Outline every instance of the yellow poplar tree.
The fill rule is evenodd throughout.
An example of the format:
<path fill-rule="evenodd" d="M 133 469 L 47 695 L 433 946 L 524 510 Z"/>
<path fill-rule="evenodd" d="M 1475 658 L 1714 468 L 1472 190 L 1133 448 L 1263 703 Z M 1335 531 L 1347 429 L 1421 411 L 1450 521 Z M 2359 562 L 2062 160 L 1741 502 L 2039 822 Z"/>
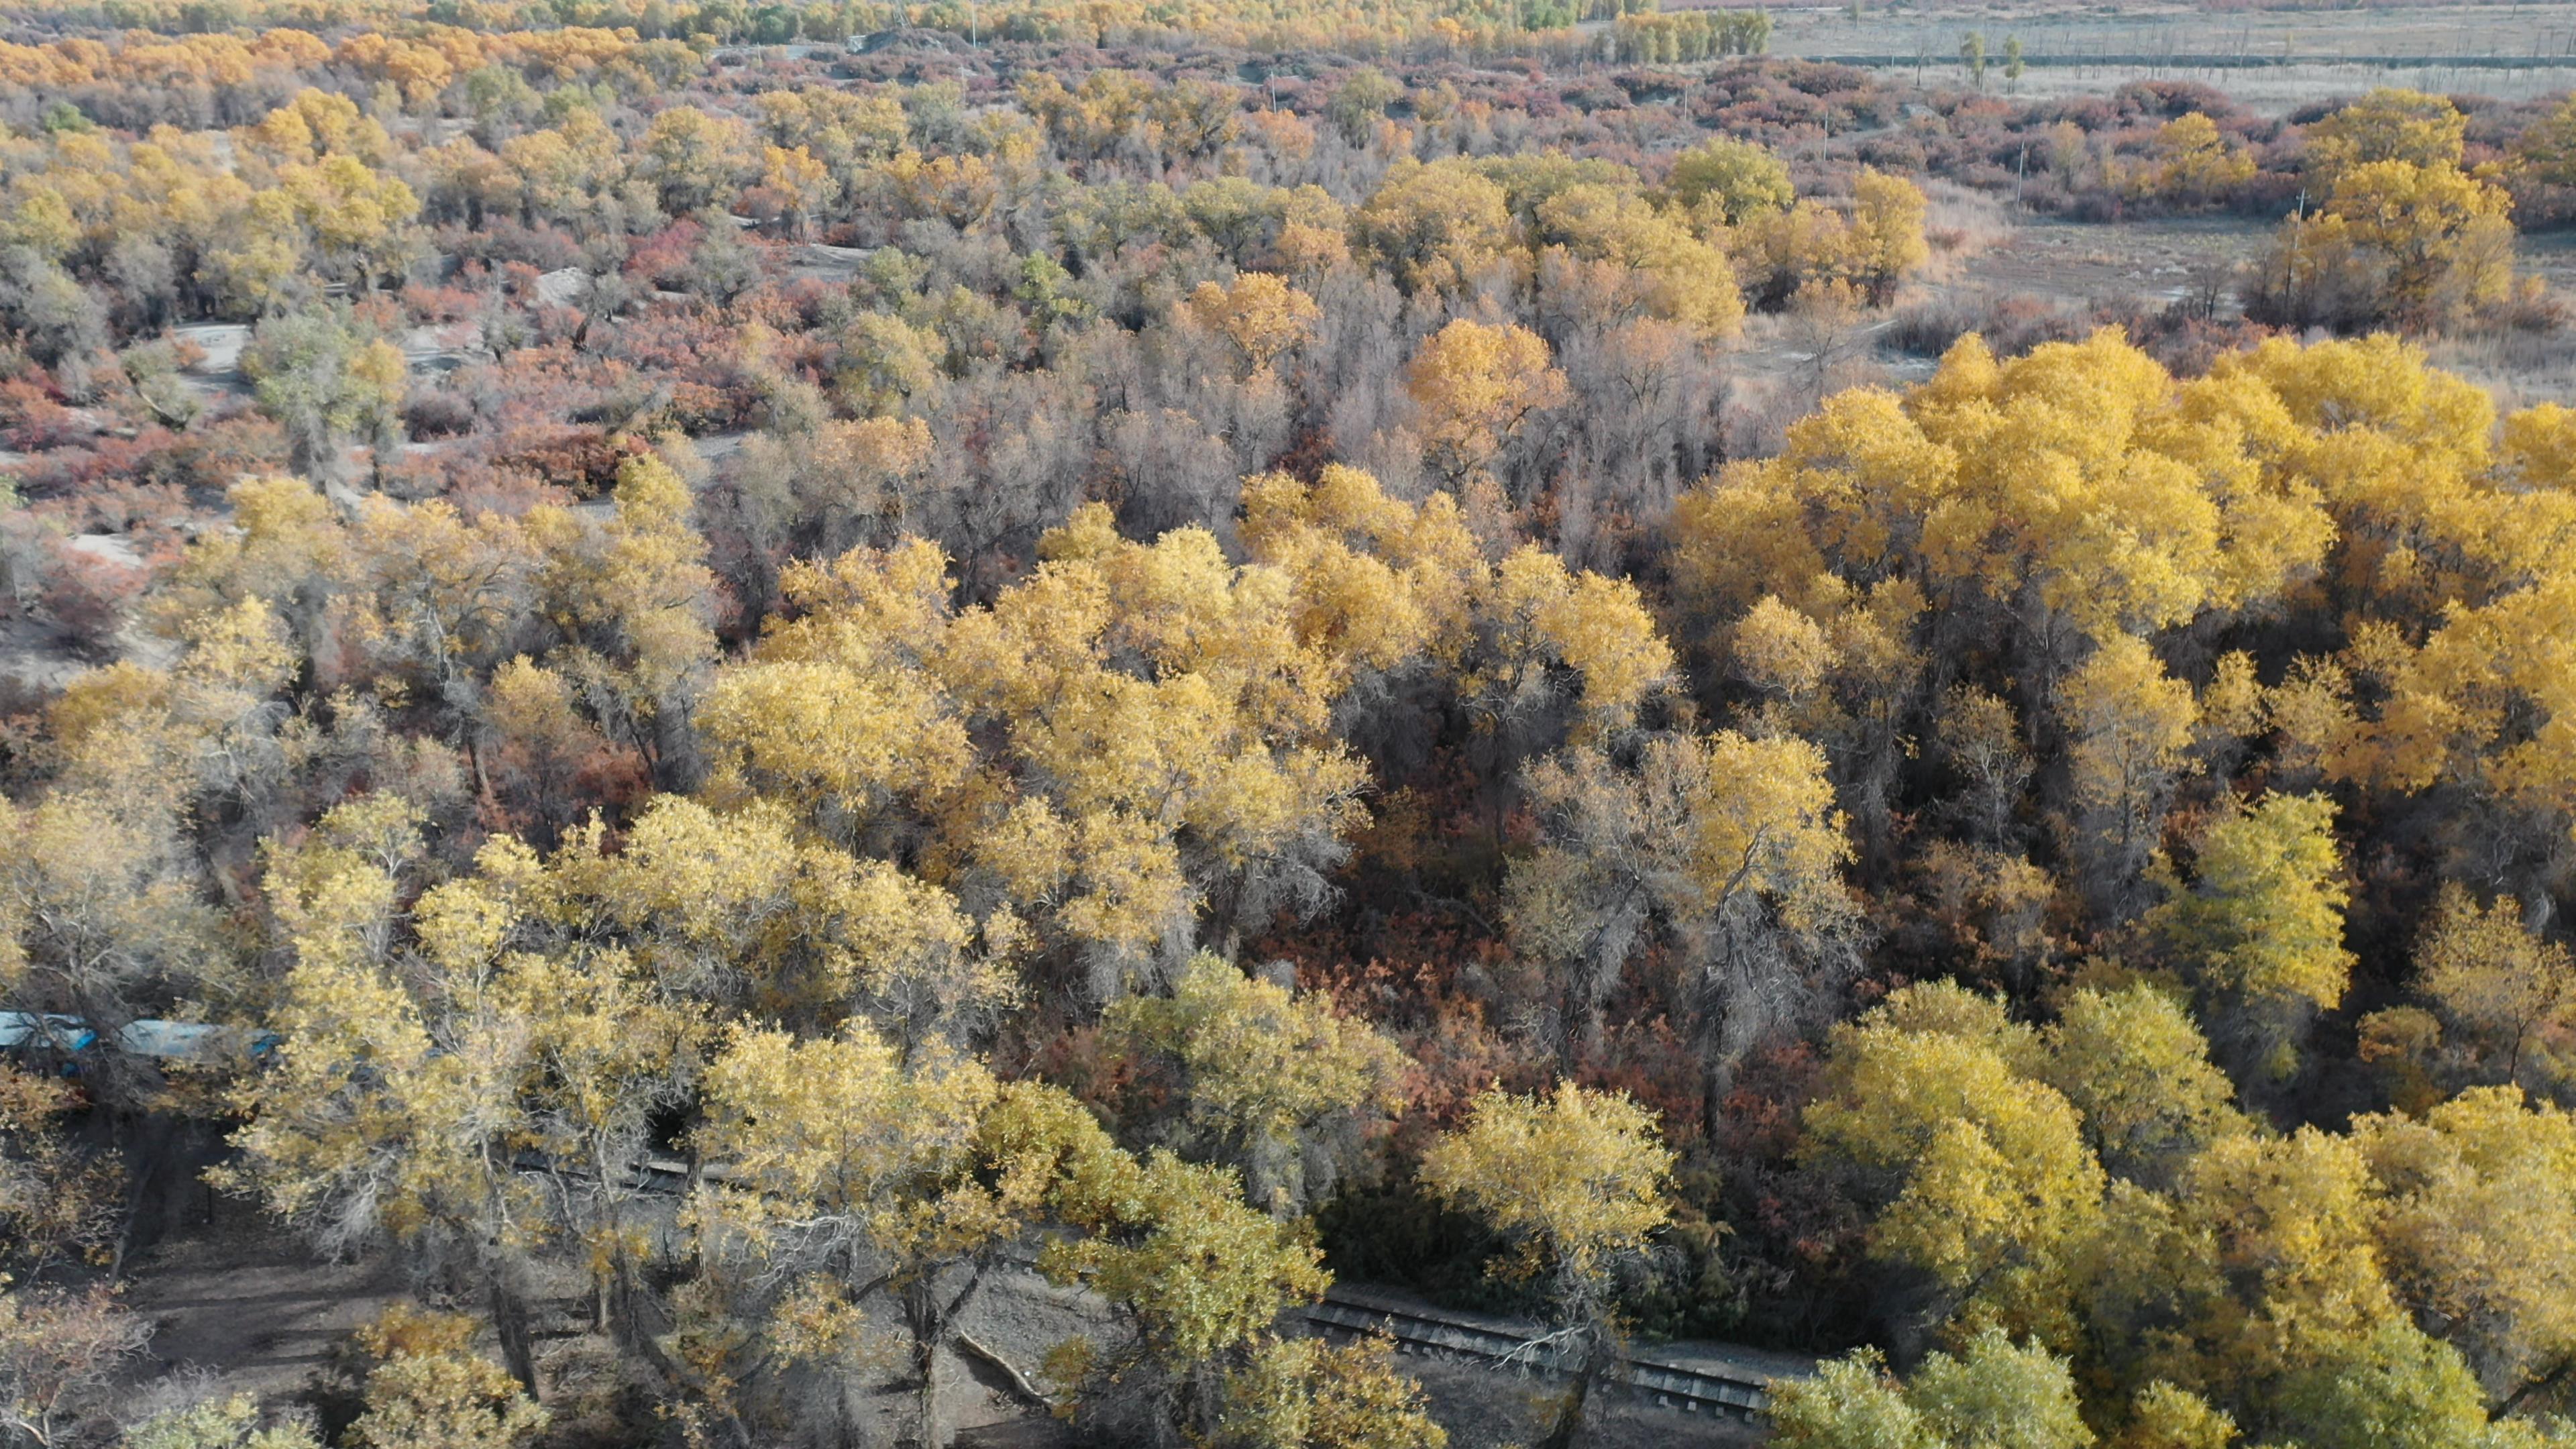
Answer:
<path fill-rule="evenodd" d="M 1484 1221 L 1511 1246 L 1488 1270 L 1509 1279 L 1545 1281 L 1553 1320 L 1573 1338 L 1576 1376 L 1542 1445 L 1567 1449 L 1579 1435 L 1590 1390 L 1618 1353 L 1619 1326 L 1612 1277 L 1619 1260 L 1640 1252 L 1669 1219 L 1667 1192 L 1674 1156 L 1658 1140 L 1653 1117 L 1623 1095 L 1589 1092 L 1566 1081 L 1548 1096 L 1520 1097 L 1493 1089 L 1476 1100 L 1467 1124 L 1427 1149 L 1418 1168 L 1421 1182 L 1433 1196 Z"/>

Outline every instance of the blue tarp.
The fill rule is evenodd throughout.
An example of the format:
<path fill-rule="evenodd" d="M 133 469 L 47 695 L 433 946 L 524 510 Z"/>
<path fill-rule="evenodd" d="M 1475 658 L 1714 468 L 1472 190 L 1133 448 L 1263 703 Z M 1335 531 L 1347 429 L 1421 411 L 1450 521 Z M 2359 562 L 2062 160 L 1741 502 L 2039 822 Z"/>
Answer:
<path fill-rule="evenodd" d="M 66 1051 L 83 1051 L 95 1042 L 96 1034 L 79 1019 L 69 1016 L 20 1012 L 0 1012 L 0 1051 L 48 1047 Z"/>
<path fill-rule="evenodd" d="M 247 1050 L 252 1056 L 262 1055 L 274 1047 L 277 1038 L 269 1032 L 249 1032 L 237 1027 L 161 1020 L 139 1020 L 128 1025 L 117 1034 L 117 1045 L 129 1053 L 163 1059 L 201 1060 L 220 1057 L 237 1050 Z"/>
<path fill-rule="evenodd" d="M 278 1042 L 274 1033 L 214 1024 L 149 1019 L 132 1022 L 116 1033 L 116 1046 L 131 1054 L 165 1060 L 210 1060 L 241 1050 L 255 1057 L 268 1054 Z M 97 1033 L 77 1017 L 0 1011 L 0 1051 L 44 1048 L 75 1053 L 87 1050 L 98 1042 Z"/>

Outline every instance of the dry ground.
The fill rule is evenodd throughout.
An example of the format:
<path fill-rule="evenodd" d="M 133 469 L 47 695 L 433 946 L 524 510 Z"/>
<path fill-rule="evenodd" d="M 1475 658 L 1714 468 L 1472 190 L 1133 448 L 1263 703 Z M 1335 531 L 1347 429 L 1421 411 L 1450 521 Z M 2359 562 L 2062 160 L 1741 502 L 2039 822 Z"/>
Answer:
<path fill-rule="evenodd" d="M 132 1407 L 141 1412 L 244 1391 L 274 1407 L 313 1402 L 341 1386 L 334 1369 L 347 1360 L 353 1331 L 406 1291 L 398 1261 L 330 1265 L 240 1203 L 222 1201 L 212 1222 L 154 1248 L 137 1264 L 126 1302 L 157 1325 L 147 1356 L 134 1370 Z M 1535 1442 L 1546 1428 L 1552 1384 L 1461 1364 L 1406 1357 L 1402 1366 L 1420 1380 L 1455 1449 L 1492 1449 Z M 1027 1375 L 1050 1346 L 1105 1323 L 1097 1302 L 1020 1271 L 997 1280 L 970 1308 L 966 1333 Z M 945 1363 L 945 1413 L 966 1449 L 1071 1449 L 1066 1427 L 1034 1409 L 988 1363 L 961 1354 Z M 1632 1403 L 1615 1387 L 1596 1399 L 1589 1442 L 1598 1449 L 1732 1449 L 1760 1442 L 1761 1434 L 1747 1425 Z M 617 1373 L 608 1345 L 585 1330 L 568 1298 L 540 1317 L 540 1350 L 564 1413 L 579 1413 L 578 1404 Z M 907 1387 L 890 1374 L 857 1404 L 863 1444 L 898 1444 L 911 1404 Z"/>
<path fill-rule="evenodd" d="M 323 1373 L 357 1327 L 375 1317 L 401 1290 L 401 1274 L 393 1263 L 330 1264 L 238 1202 L 218 1199 L 214 1223 L 155 1246 L 137 1263 L 125 1297 L 128 1307 L 154 1321 L 157 1330 L 135 1375 L 139 1393 L 183 1393 L 217 1397 L 245 1391 L 271 1403 L 298 1397 Z"/>
<path fill-rule="evenodd" d="M 2236 217 L 2195 217 L 2094 224 L 2033 217 L 2022 220 L 1993 245 L 1957 265 L 1954 291 L 1992 295 L 2024 294 L 2052 300 L 2083 302 L 2136 299 L 2157 307 L 2186 300 L 2215 286 L 2223 290 L 2238 266 L 2257 256 L 2271 233 L 2269 224 Z"/>
<path fill-rule="evenodd" d="M 1986 82 L 1995 93 L 2037 98 L 2109 93 L 2133 79 L 2180 79 L 2215 85 L 2251 109 L 2270 114 L 2384 85 L 2523 100 L 2576 86 L 2576 69 L 2426 66 L 2423 57 L 2519 57 L 2576 55 L 2576 4 L 2480 5 L 2214 12 L 2179 4 L 2084 5 L 2067 0 L 2033 0 L 2029 3 L 1898 5 L 1862 0 L 1857 16 L 1846 5 L 1774 9 L 1773 54 L 1799 56 L 1897 56 L 1917 59 L 1895 69 L 1934 85 L 1965 84 L 1958 48 L 1970 31 L 1980 32 L 1997 61 Z M 2217 69 L 2158 65 L 2031 66 L 2017 84 L 2000 75 L 2000 55 L 2006 37 L 2019 38 L 2032 56 L 2217 54 L 2253 57 L 2310 57 L 2333 63 Z"/>

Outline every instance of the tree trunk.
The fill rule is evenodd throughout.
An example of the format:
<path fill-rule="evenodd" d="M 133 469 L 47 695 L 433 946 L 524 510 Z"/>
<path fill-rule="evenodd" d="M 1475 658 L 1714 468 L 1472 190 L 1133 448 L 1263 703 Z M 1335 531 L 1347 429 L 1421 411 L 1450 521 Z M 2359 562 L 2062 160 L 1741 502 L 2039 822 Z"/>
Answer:
<path fill-rule="evenodd" d="M 1588 1349 L 1574 1383 L 1563 1397 L 1557 1419 L 1546 1438 L 1541 1442 L 1540 1449 L 1572 1449 L 1580 1437 L 1585 1408 L 1601 1368 L 1601 1351 L 1597 1344 Z"/>
<path fill-rule="evenodd" d="M 542 1401 L 533 1355 L 533 1340 L 527 1304 L 505 1281 L 502 1273 L 497 1271 L 490 1276 L 489 1295 L 491 1311 L 506 1366 L 533 1400 Z"/>
<path fill-rule="evenodd" d="M 938 1346 L 934 1337 L 923 1337 L 915 1342 L 915 1365 L 918 1375 L 916 1416 L 921 1449 L 946 1449 L 946 1440 L 939 1410 Z"/>
<path fill-rule="evenodd" d="M 1712 1138 L 1723 1118 L 1726 1100 L 1731 1095 L 1736 1063 L 1721 1050 L 1712 1047 L 1706 1052 L 1703 1067 L 1704 1118 L 1701 1130 Z"/>
<path fill-rule="evenodd" d="M 911 1335 L 916 1398 L 915 1431 L 917 1449 L 946 1449 L 945 1428 L 940 1418 L 938 1358 L 948 1321 L 939 1304 L 937 1271 L 925 1272 L 902 1287 L 898 1296 Z"/>
<path fill-rule="evenodd" d="M 857 1405 L 856 1383 L 850 1374 L 838 1375 L 834 1398 L 833 1442 L 836 1449 L 865 1449 L 859 1426 L 860 1415 Z"/>
<path fill-rule="evenodd" d="M 1698 1050 L 1703 1070 L 1703 1130 L 1712 1140 L 1724 1113 L 1724 1103 L 1731 1094 L 1740 1052 L 1729 1047 L 1733 962 L 1721 959 L 1701 985 L 1703 996 L 1698 1012 Z"/>

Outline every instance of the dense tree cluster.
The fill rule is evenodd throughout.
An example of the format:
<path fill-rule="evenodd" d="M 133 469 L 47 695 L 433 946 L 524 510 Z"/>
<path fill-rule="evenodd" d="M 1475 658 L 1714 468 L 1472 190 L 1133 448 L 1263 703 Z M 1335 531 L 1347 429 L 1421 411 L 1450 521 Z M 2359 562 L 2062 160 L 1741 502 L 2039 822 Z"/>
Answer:
<path fill-rule="evenodd" d="M 2465 119 L 2447 101 L 2408 92 L 2381 91 L 2309 128 L 2307 177 L 2320 202 L 2314 219 L 2303 213 L 2287 222 L 2252 298 L 2255 314 L 2295 324 L 2351 327 L 2389 320 L 2430 328 L 2495 314 L 2513 293 L 2511 198 L 2503 186 L 2463 170 Z"/>
<path fill-rule="evenodd" d="M 903 1382 L 902 1436 L 944 1445 L 943 1392 L 979 1302 L 1034 1273 L 1085 1293 L 1105 1326 L 1011 1372 L 1097 1443 L 1430 1449 L 1445 1433 L 1383 1342 L 1331 1345 L 1285 1326 L 1343 1274 L 1541 1317 L 1566 1376 L 1548 1442 L 1568 1446 L 1635 1335 L 1725 1335 L 1834 1357 L 1777 1401 L 1794 1445 L 2541 1445 L 2562 1439 L 2576 1349 L 2576 976 L 2560 906 L 2576 883 L 2576 413 L 2498 405 L 2397 337 L 2261 342 L 2180 369 L 2116 330 L 2020 351 L 1964 335 L 1910 387 L 1839 386 L 1834 337 L 1903 296 L 1941 242 L 1920 173 L 1991 171 L 1993 135 L 2055 146 L 2042 172 L 2118 205 L 2235 206 L 2294 174 L 2312 188 L 2251 294 L 2290 321 L 2433 328 L 2543 305 L 2510 276 L 2511 210 L 2558 184 L 2555 113 L 2512 140 L 2442 100 L 2385 92 L 2268 133 L 2187 92 L 2129 91 L 2104 122 L 1961 97 L 1859 145 L 1780 148 L 1893 99 L 1830 69 L 1727 63 L 1586 104 L 1454 55 L 1584 17 L 1558 8 L 936 14 L 857 5 L 785 12 L 792 34 L 991 26 L 993 44 L 828 58 L 726 54 L 771 11 L 522 16 L 497 5 L 265 31 L 229 10 L 46 11 L 59 38 L 0 50 L 0 411 L 17 491 L 0 521 L 10 672 L 0 744 L 0 1008 L 78 1019 L 85 1047 L 33 1031 L 0 1079 L 0 1445 L 307 1446 L 323 1431 L 230 1396 L 121 1418 L 110 1388 L 145 1334 L 111 1290 L 201 1178 L 328 1252 L 398 1258 L 414 1289 L 345 1354 L 340 1445 L 853 1442 L 887 1429 L 876 1386 Z M 1657 65 L 1761 48 L 1753 20 L 1628 11 L 1607 43 Z M 1360 28 L 1381 62 L 1249 77 L 1218 44 Z M 1800 388 L 1760 395 L 1729 364 L 1743 333 L 1814 340 Z M 570 1300 L 615 1375 L 575 1371 L 539 1323 Z M 185 1054 L 137 1022 L 211 1026 Z"/>

